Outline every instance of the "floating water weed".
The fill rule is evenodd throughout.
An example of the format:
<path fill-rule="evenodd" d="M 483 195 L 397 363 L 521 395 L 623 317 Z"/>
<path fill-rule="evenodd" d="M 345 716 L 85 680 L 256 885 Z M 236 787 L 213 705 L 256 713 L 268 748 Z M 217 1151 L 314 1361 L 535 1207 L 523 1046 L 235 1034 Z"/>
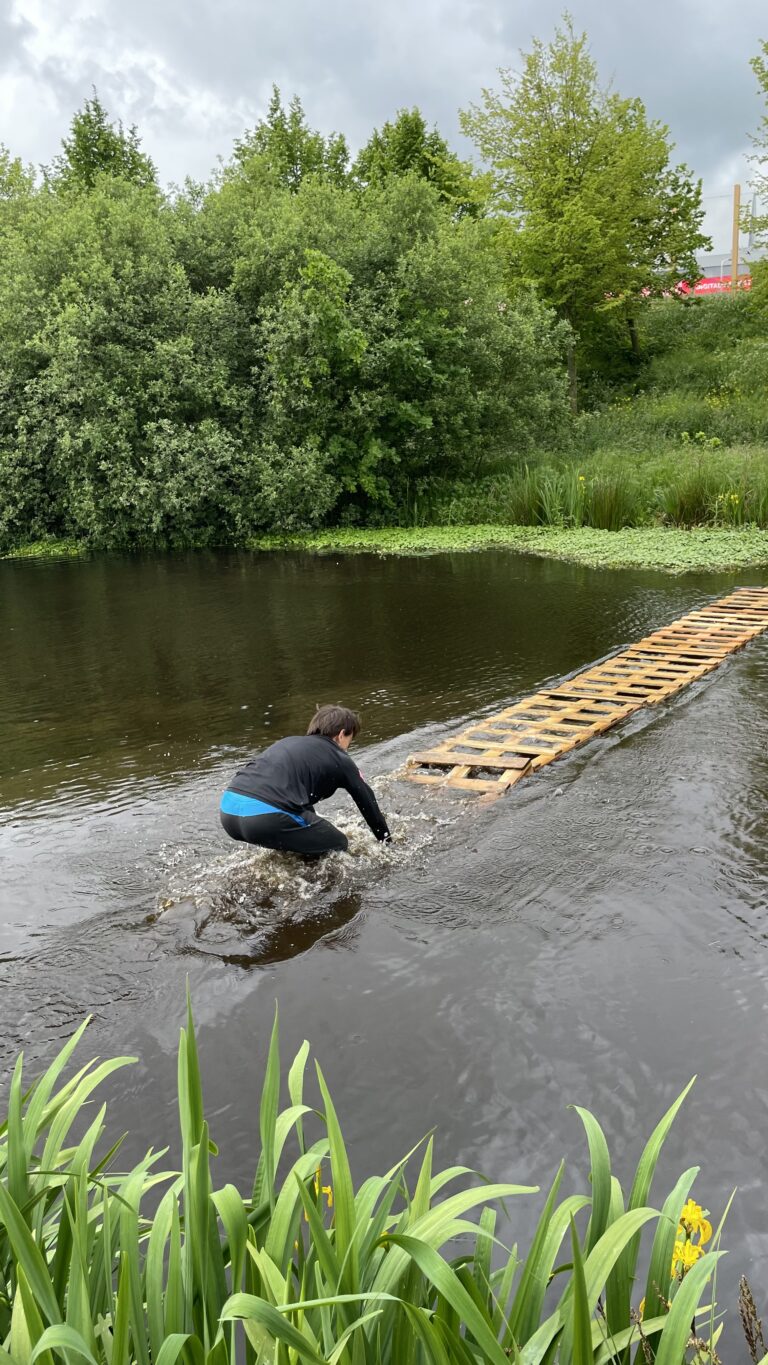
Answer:
<path fill-rule="evenodd" d="M 690 1085 L 663 1116 L 643 1152 L 627 1198 L 613 1173 L 605 1136 L 592 1114 L 579 1108 L 590 1154 L 590 1194 L 561 1196 L 562 1164 L 549 1191 L 527 1256 L 505 1247 L 497 1229 L 499 1205 L 535 1196 L 535 1188 L 511 1183 L 485 1184 L 463 1166 L 434 1172 L 432 1140 L 425 1141 L 414 1181 L 408 1173 L 416 1149 L 385 1174 L 354 1186 L 340 1122 L 321 1070 L 316 1067 L 319 1102 L 305 1100 L 309 1046 L 304 1042 L 287 1075 L 288 1107 L 282 1108 L 277 1019 L 272 1033 L 259 1108 L 259 1149 L 251 1192 L 215 1183 L 216 1148 L 206 1121 L 190 1003 L 178 1053 L 178 1098 L 182 1148 L 181 1171 L 158 1170 L 163 1154 L 151 1152 L 129 1172 L 116 1171 L 119 1143 L 100 1156 L 106 1108 L 102 1105 L 76 1146 L 66 1144 L 97 1087 L 132 1059 L 87 1065 L 65 1082 L 62 1074 L 84 1032 L 82 1027 L 36 1084 L 24 1093 L 20 1058 L 11 1082 L 7 1120 L 0 1131 L 0 1337 L 3 1365 L 76 1365 L 233 1365 L 242 1358 L 250 1365 L 508 1365 L 510 1358 L 526 1365 L 603 1365 L 624 1360 L 640 1339 L 659 1365 L 683 1365 L 701 1300 L 720 1252 L 707 1252 L 661 1300 L 654 1283 L 664 1281 L 697 1168 L 686 1170 L 658 1212 L 647 1203 L 660 1151 Z M 653 1230 L 643 1323 L 630 1303 L 644 1228 Z M 696 1349 L 712 1355 L 712 1332 Z"/>
<path fill-rule="evenodd" d="M 611 533 L 591 528 L 520 526 L 488 524 L 447 527 L 405 528 L 327 532 L 277 541 L 272 538 L 254 543 L 254 548 L 267 550 L 298 549 L 322 552 L 415 555 L 468 552 L 494 548 L 563 559 L 594 567 L 616 568 L 627 567 L 651 568 L 670 573 L 728 570 L 768 564 L 768 539 L 758 527 L 747 526 L 737 531 L 720 528 L 698 528 L 694 530 L 660 526 L 633 528 Z"/>

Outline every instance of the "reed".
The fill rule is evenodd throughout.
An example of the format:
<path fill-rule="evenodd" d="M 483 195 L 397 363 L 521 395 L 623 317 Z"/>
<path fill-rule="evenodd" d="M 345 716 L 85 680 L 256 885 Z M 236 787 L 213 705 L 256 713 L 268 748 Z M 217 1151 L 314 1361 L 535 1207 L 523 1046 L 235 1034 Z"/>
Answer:
<path fill-rule="evenodd" d="M 713 526 L 768 528 L 768 451 L 746 447 L 727 449 L 711 446 L 699 432 L 685 442 L 632 457 L 621 451 L 606 451 L 578 462 L 513 464 L 489 478 L 432 492 L 423 524 L 537 526 L 610 530 L 659 525 L 684 527 Z"/>
<path fill-rule="evenodd" d="M 503 1244 L 498 1210 L 535 1197 L 536 1189 L 508 1183 L 486 1184 L 460 1165 L 435 1172 L 431 1139 L 388 1171 L 355 1187 L 337 1114 L 320 1068 L 316 1068 L 317 1101 L 305 1099 L 309 1046 L 305 1042 L 287 1073 L 287 1104 L 283 1106 L 277 1020 L 272 1034 L 259 1109 L 260 1144 L 252 1187 L 246 1193 L 216 1180 L 217 1149 L 206 1122 L 191 1007 L 178 1052 L 178 1099 L 181 1135 L 181 1169 L 166 1170 L 164 1152 L 151 1151 L 129 1171 L 118 1171 L 119 1141 L 104 1151 L 106 1107 L 90 1113 L 93 1095 L 133 1059 L 122 1057 L 64 1074 L 86 1026 L 81 1027 L 41 1078 L 25 1092 L 20 1058 L 13 1072 L 6 1120 L 0 1131 L 0 1360 L 3 1365 L 178 1365 L 438 1365 L 626 1364 L 639 1341 L 660 1365 L 685 1361 L 695 1321 L 699 1362 L 714 1349 L 713 1309 L 699 1306 L 721 1252 L 718 1245 L 671 1279 L 678 1225 L 698 1168 L 686 1169 L 658 1210 L 647 1203 L 660 1150 L 689 1087 L 664 1114 L 644 1149 L 627 1196 L 614 1175 L 603 1131 L 588 1110 L 576 1109 L 585 1131 L 591 1167 L 589 1193 L 561 1196 L 562 1165 L 547 1195 L 527 1254 Z M 641 1327 L 635 1285 L 643 1238 L 648 1271 Z"/>

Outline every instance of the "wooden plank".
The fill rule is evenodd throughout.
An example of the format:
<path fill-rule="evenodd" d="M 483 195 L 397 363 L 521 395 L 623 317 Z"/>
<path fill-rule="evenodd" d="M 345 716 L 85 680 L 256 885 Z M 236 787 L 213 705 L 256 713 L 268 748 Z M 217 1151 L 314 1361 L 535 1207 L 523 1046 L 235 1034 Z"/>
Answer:
<path fill-rule="evenodd" d="M 659 704 L 719 666 L 723 659 L 768 629 L 768 588 L 742 588 L 671 623 L 605 660 L 589 666 L 559 685 L 541 690 L 472 725 L 459 734 L 409 758 L 403 776 L 413 782 L 475 793 L 484 800 L 494 800 L 527 775 L 610 729 L 642 707 Z"/>

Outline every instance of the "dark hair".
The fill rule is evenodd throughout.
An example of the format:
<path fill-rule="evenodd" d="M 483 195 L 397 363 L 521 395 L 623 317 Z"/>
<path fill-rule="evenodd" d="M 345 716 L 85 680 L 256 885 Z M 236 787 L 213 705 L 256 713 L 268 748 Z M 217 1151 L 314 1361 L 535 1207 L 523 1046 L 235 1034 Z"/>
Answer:
<path fill-rule="evenodd" d="M 360 717 L 356 712 L 344 707 L 336 705 L 322 705 L 317 709 L 310 722 L 306 733 L 310 735 L 316 734 L 334 738 L 342 731 L 356 736 L 361 728 Z"/>

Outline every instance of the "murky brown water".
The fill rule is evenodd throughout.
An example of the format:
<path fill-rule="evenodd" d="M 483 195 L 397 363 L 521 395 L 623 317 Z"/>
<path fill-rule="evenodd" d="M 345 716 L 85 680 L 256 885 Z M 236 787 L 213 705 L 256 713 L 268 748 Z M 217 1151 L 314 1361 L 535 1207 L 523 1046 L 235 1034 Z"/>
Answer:
<path fill-rule="evenodd" d="M 114 1129 L 131 1128 L 143 1146 L 175 1141 L 174 1056 L 188 976 L 197 1014 L 209 1117 L 222 1149 L 221 1179 L 252 1176 L 258 1135 L 257 1092 L 276 1000 L 286 1059 L 308 1037 L 327 1074 L 359 1174 L 383 1170 L 434 1125 L 442 1163 L 461 1161 L 499 1178 L 546 1184 L 562 1154 L 583 1183 L 586 1163 L 573 1101 L 594 1109 L 605 1126 L 618 1175 L 629 1184 L 639 1151 L 657 1117 L 695 1071 L 699 1079 L 673 1132 L 654 1192 L 660 1201 L 683 1165 L 702 1163 L 696 1197 L 718 1217 L 734 1184 L 740 1187 L 728 1224 L 721 1297 L 733 1311 L 735 1279 L 746 1270 L 760 1298 L 768 1277 L 766 1010 L 768 1006 L 768 641 L 761 640 L 664 708 L 656 708 L 539 775 L 490 809 L 405 786 L 387 778 L 409 752 L 450 727 L 573 670 L 754 575 L 672 578 L 602 571 L 492 553 L 411 559 L 212 556 L 136 561 L 0 563 L 0 1041 L 6 1063 L 22 1045 L 32 1065 L 46 1058 L 85 1012 L 95 1013 L 90 1052 L 135 1051 L 142 1059 L 111 1103 Z M 352 854 L 298 872 L 289 860 L 229 846 L 217 822 L 218 793 L 241 760 L 281 734 L 302 730 L 315 703 L 336 700 L 362 708 L 366 729 L 356 753 L 397 833 L 390 852 L 370 841 L 349 804 L 333 804 L 352 836 Z M 742 1351 L 735 1330 L 727 1355 Z"/>

